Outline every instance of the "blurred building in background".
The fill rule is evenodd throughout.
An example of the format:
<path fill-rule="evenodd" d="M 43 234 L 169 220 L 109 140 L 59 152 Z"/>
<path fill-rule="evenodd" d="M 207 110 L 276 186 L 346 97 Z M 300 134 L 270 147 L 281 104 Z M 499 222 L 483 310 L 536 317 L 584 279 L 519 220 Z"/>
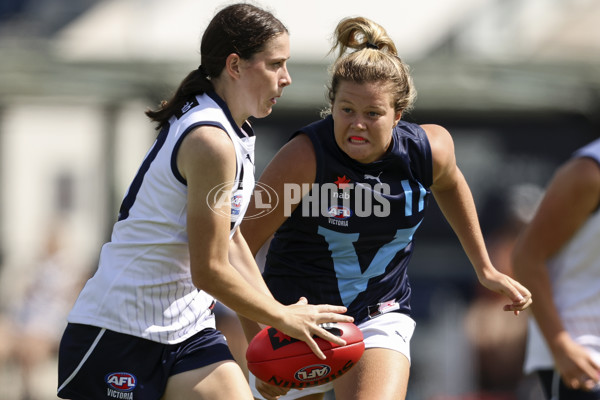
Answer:
<path fill-rule="evenodd" d="M 216 10 L 230 2 L 222 0 L 53 0 L 3 0 L 0 4 L 0 312 L 21 302 L 33 278 L 49 232 L 58 219 L 70 246 L 71 263 L 83 277 L 92 274 L 100 245 L 106 240 L 127 185 L 156 134 L 142 112 L 170 95 L 184 76 L 199 65 L 199 37 Z M 340 18 L 361 15 L 383 24 L 398 47 L 401 57 L 410 64 L 418 93 L 415 110 L 404 118 L 419 123 L 438 123 L 448 128 L 454 137 L 459 164 L 471 186 L 480 211 L 484 231 L 490 230 L 497 215 L 482 206 L 518 184 L 545 185 L 556 166 L 567 158 L 574 149 L 600 135 L 600 2 L 593 0 L 387 0 L 367 2 L 357 0 L 284 2 L 275 0 L 257 0 L 253 3 L 270 9 L 289 27 L 293 52 L 289 65 L 293 81 L 268 118 L 253 121 L 258 135 L 257 174 L 294 130 L 317 118 L 324 105 L 331 33 Z M 461 326 L 467 305 L 475 297 L 476 278 L 455 237 L 434 203 L 416 239 L 417 249 L 410 272 L 414 289 L 413 307 L 418 326 L 413 345 L 414 360 L 409 398 L 413 400 L 461 398 L 478 390 L 473 372 L 477 369 Z M 55 379 L 53 374 L 38 392 L 54 399 Z M 10 372 L 8 365 L 0 365 L 0 378 Z"/>

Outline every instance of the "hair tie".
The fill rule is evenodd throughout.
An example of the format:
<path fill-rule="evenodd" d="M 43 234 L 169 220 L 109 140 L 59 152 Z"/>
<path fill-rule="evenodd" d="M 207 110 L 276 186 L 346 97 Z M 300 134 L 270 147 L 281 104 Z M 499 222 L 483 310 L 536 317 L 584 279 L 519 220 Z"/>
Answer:
<path fill-rule="evenodd" d="M 202 75 L 204 77 L 208 78 L 209 76 L 208 72 L 207 72 L 205 67 L 201 64 L 200 64 L 198 68 L 198 70 Z"/>
<path fill-rule="evenodd" d="M 370 42 L 367 42 L 366 44 L 366 48 L 372 49 L 379 50 L 379 47 L 376 45 Z"/>

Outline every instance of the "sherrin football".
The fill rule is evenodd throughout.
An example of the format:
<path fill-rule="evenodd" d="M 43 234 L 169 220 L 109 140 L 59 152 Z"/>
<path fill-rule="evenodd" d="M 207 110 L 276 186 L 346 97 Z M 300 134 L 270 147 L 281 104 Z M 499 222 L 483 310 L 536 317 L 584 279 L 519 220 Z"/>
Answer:
<path fill-rule="evenodd" d="M 250 342 L 246 354 L 248 369 L 258 378 L 275 386 L 294 388 L 302 388 L 320 385 L 331 381 L 343 375 L 358 362 L 364 351 L 363 335 L 357 326 L 352 323 L 330 323 L 321 325 L 325 329 L 346 341 L 346 346 L 340 346 L 325 340 L 319 337 L 315 337 L 315 341 L 326 356 L 326 360 L 319 359 L 312 351 L 305 342 L 290 337 L 272 327 L 263 328 Z"/>

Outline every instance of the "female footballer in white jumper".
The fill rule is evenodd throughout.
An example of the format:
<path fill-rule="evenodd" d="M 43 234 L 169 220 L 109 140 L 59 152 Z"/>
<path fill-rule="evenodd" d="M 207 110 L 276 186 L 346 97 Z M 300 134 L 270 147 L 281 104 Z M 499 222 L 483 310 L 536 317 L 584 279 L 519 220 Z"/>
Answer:
<path fill-rule="evenodd" d="M 525 365 L 525 373 L 536 373 L 549 400 L 600 400 L 600 138 L 596 140 L 577 150 L 574 155 L 557 170 L 532 221 L 521 234 L 513 255 L 515 275 L 529 286 L 537 301 L 532 307 L 533 316 L 530 320 Z"/>
<path fill-rule="evenodd" d="M 63 398 L 82 399 L 252 399 L 252 394 L 240 367 L 235 363 L 222 334 L 215 330 L 213 309 L 216 299 L 245 317 L 273 326 L 307 343 L 317 354 L 324 358 L 312 336 L 316 335 L 341 344 L 345 343 L 319 326 L 323 322 L 352 321 L 352 317 L 340 315 L 346 307 L 307 304 L 304 298 L 287 307 L 274 300 L 267 290 L 254 260 L 238 228 L 246 210 L 254 187 L 254 133 L 247 120 L 251 116 L 261 118 L 270 114 L 283 89 L 291 83 L 286 63 L 290 56 L 288 32 L 284 25 L 270 13 L 248 4 L 233 4 L 216 13 L 203 35 L 201 46 L 202 65 L 185 78 L 171 99 L 147 114 L 158 126 L 160 132 L 124 197 L 111 239 L 102 249 L 97 272 L 87 283 L 70 314 L 60 347 L 58 395 Z"/>

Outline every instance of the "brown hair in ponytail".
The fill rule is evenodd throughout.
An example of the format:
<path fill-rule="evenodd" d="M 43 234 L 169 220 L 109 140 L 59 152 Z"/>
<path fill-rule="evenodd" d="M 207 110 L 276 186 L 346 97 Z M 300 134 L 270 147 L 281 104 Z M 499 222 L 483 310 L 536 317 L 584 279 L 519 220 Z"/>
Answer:
<path fill-rule="evenodd" d="M 416 92 L 409 71 L 409 67 L 398 56 L 396 47 L 384 28 L 369 19 L 360 17 L 342 19 L 337 26 L 335 32 L 335 43 L 330 52 L 334 52 L 338 48 L 338 57 L 331 69 L 331 79 L 328 88 L 328 100 L 333 104 L 340 81 L 348 81 L 357 83 L 380 82 L 388 87 L 393 95 L 395 112 L 409 110 L 412 106 L 416 97 Z"/>
<path fill-rule="evenodd" d="M 152 120 L 158 123 L 157 129 L 161 129 L 168 124 L 170 117 L 180 111 L 190 96 L 201 94 L 213 89 L 211 79 L 219 76 L 224 68 L 227 57 L 233 53 L 237 54 L 243 59 L 249 59 L 255 54 L 261 52 L 268 41 L 279 34 L 288 32 L 286 27 L 271 13 L 250 4 L 234 4 L 224 8 L 215 15 L 204 32 L 201 42 L 200 50 L 202 63 L 200 67 L 190 72 L 181 83 L 170 100 L 162 102 L 157 110 L 147 110 L 146 115 Z"/>

